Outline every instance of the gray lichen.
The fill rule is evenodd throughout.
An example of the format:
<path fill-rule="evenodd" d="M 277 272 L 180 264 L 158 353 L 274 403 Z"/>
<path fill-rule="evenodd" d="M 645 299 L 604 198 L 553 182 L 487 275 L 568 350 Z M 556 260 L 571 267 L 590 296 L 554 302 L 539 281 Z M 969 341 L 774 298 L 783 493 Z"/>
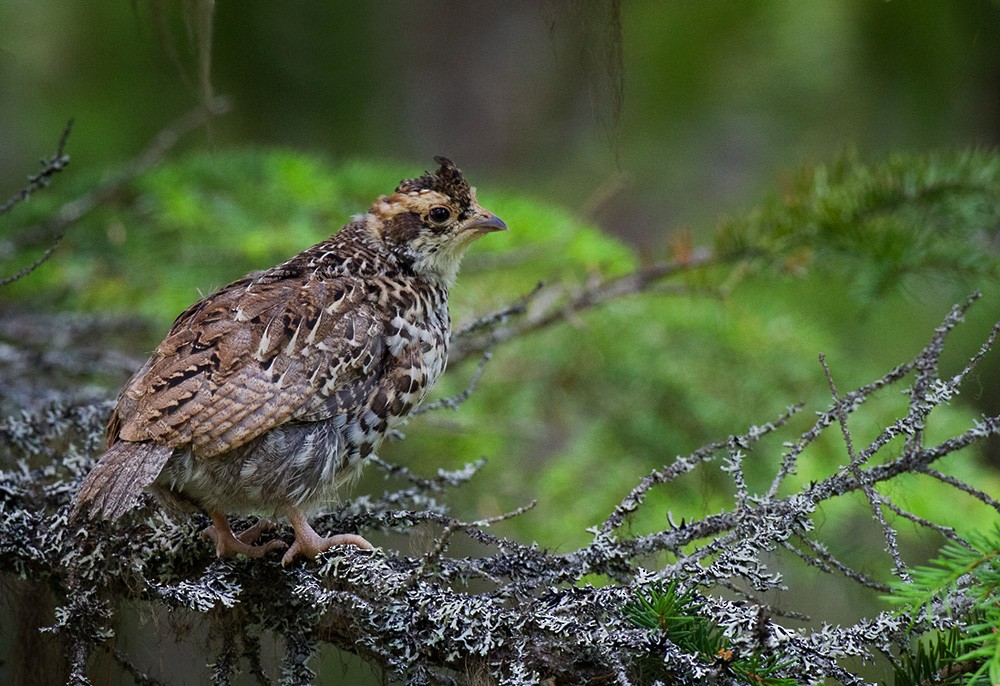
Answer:
<path fill-rule="evenodd" d="M 867 386 L 835 398 L 810 429 L 786 443 L 769 490 L 757 493 L 748 486 L 742 466 L 749 457 L 762 461 L 760 439 L 786 429 L 786 421 L 800 409 L 679 458 L 644 478 L 593 532 L 589 545 L 561 554 L 491 534 L 488 521 L 463 523 L 450 516 L 447 493 L 474 478 L 480 463 L 427 479 L 376 459 L 374 463 L 403 484 L 379 496 L 360 496 L 314 518 L 319 530 L 409 532 L 417 523 L 435 527 L 440 538 L 427 554 L 415 558 L 394 550 L 333 549 L 312 563 L 285 569 L 272 561 L 216 560 L 198 535 L 198 518 L 175 521 L 149 502 L 117 525 L 71 523 L 67 516 L 69 499 L 99 453 L 110 401 L 59 400 L 5 417 L 0 429 L 0 573 L 45 588 L 56 601 L 54 622 L 45 628 L 64 645 L 69 683 L 89 684 L 88 658 L 108 647 L 121 606 L 136 604 L 204 618 L 217 640 L 207 647 L 205 679 L 228 685 L 242 671 L 262 683 L 307 684 L 315 678 L 313 657 L 325 643 L 357 654 L 385 670 L 390 680 L 416 684 L 461 683 L 650 683 L 644 675 L 652 672 L 660 684 L 732 683 L 726 664 L 680 648 L 662 632 L 637 626 L 623 609 L 643 590 L 670 580 L 699 594 L 701 612 L 723 631 L 735 651 L 778 654 L 782 664 L 776 675 L 805 683 L 865 683 L 846 666 L 894 651 L 914 629 L 954 624 L 954 605 L 907 620 L 882 611 L 851 625 L 793 629 L 755 598 L 784 591 L 784 578 L 771 568 L 774 551 L 790 551 L 824 573 L 837 574 L 880 591 L 886 587 L 835 558 L 813 535 L 815 519 L 828 501 L 850 492 L 868 493 L 870 507 L 906 511 L 874 485 L 919 473 L 953 486 L 957 494 L 999 507 L 989 496 L 931 467 L 942 457 L 999 432 L 999 418 L 984 418 L 961 434 L 935 444 L 926 443 L 923 428 L 934 409 L 951 400 L 993 339 L 956 375 L 942 378 L 937 364 L 948 332 L 958 324 L 971 301 L 953 310 L 920 355 Z M 909 410 L 865 445 L 853 446 L 850 464 L 821 480 L 782 490 L 807 447 L 828 431 L 847 431 L 845 420 L 878 390 L 908 381 Z M 650 533 L 631 534 L 625 525 L 653 489 L 698 470 L 718 468 L 733 481 L 732 508 Z M 157 683 L 133 657 L 111 647 L 112 658 L 139 684 Z M 281 637 L 280 674 L 266 675 L 260 645 L 272 636 Z M 448 543 L 452 536 L 468 536 L 489 551 L 473 558 L 450 555 Z M 890 524 L 882 517 L 890 560 L 905 574 Z M 885 447 L 897 436 L 906 437 L 902 448 L 889 455 Z M 586 583 L 598 576 L 604 585 Z"/>

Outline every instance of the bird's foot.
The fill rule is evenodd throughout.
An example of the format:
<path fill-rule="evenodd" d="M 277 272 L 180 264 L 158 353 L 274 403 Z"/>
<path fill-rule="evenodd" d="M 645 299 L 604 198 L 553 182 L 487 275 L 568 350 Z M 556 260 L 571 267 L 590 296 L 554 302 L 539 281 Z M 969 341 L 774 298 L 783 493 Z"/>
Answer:
<path fill-rule="evenodd" d="M 241 554 L 251 558 L 260 558 L 272 550 L 279 550 L 287 547 L 283 541 L 276 539 L 260 545 L 253 545 L 262 533 L 270 529 L 272 525 L 270 521 L 262 519 L 249 528 L 238 534 L 234 534 L 225 516 L 217 513 L 209 513 L 214 524 L 203 530 L 202 535 L 215 543 L 217 558 L 229 558 Z"/>
<path fill-rule="evenodd" d="M 274 522 L 265 518 L 259 518 L 255 524 L 239 533 L 235 533 L 235 537 L 242 542 L 251 545 L 255 543 L 261 534 L 271 531 L 274 527 Z"/>
<path fill-rule="evenodd" d="M 304 556 L 314 560 L 319 554 L 328 550 L 332 547 L 340 545 L 349 545 L 369 551 L 375 547 L 361 536 L 352 534 L 342 534 L 329 537 L 323 537 L 314 534 L 312 538 L 304 539 L 298 536 L 282 557 L 282 565 L 286 567 L 292 563 L 298 555 Z"/>
<path fill-rule="evenodd" d="M 365 550 L 370 550 L 375 547 L 361 536 L 353 534 L 341 534 L 328 537 L 319 536 L 306 520 L 304 513 L 296 508 L 290 508 L 287 514 L 295 532 L 295 540 L 282 557 L 282 565 L 286 567 L 290 564 L 300 555 L 314 560 L 319 554 L 339 545 L 350 545 Z"/>

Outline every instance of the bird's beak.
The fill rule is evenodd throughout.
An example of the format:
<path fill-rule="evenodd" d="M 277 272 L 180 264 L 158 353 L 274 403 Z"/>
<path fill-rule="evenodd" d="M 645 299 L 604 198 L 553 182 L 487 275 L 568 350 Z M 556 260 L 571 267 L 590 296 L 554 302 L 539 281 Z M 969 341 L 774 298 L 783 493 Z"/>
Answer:
<path fill-rule="evenodd" d="M 498 231 L 507 231 L 508 227 L 498 216 L 484 210 L 478 213 L 465 223 L 462 230 L 467 230 L 471 229 L 483 234 Z"/>

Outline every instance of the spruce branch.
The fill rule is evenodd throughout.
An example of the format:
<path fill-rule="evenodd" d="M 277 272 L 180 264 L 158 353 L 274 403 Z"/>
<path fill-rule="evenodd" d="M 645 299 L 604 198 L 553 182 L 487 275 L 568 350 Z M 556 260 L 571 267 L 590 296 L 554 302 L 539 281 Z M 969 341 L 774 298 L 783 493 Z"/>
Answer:
<path fill-rule="evenodd" d="M 1000 525 L 996 525 L 990 532 L 972 532 L 965 541 L 947 541 L 931 564 L 915 567 L 911 583 L 895 582 L 885 600 L 899 607 L 899 616 L 932 617 L 939 614 L 953 623 L 949 632 L 918 643 L 914 652 L 905 652 L 903 661 L 897 671 L 897 682 L 907 686 L 928 683 L 962 683 L 974 686 L 993 684 L 1000 673 L 1000 637 L 997 632 L 1000 621 Z"/>
<path fill-rule="evenodd" d="M 867 300 L 897 288 L 908 279 L 941 276 L 960 281 L 997 274 L 996 245 L 992 238 L 1000 205 L 1000 157 L 988 150 L 963 150 L 916 154 L 897 154 L 876 163 L 867 163 L 850 150 L 831 164 L 803 169 L 792 188 L 758 208 L 757 212 L 725 222 L 716 234 L 714 248 L 719 260 L 746 260 L 791 271 L 814 267 L 850 275 L 855 295 Z"/>

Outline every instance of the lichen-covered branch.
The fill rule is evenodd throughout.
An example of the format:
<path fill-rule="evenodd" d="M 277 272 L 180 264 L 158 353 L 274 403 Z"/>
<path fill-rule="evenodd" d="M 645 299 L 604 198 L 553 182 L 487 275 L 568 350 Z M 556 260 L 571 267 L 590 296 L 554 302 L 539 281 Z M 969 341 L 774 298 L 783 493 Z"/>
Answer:
<path fill-rule="evenodd" d="M 833 400 L 810 428 L 788 441 L 783 455 L 767 454 L 760 439 L 785 432 L 798 406 L 776 419 L 676 459 L 642 479 L 592 532 L 593 540 L 578 550 L 556 553 L 490 532 L 498 518 L 466 523 L 450 513 L 447 493 L 474 478 L 481 462 L 428 478 L 375 458 L 369 468 L 385 470 L 393 485 L 382 494 L 357 497 L 315 518 L 317 529 L 411 534 L 419 523 L 437 532 L 425 554 L 410 555 L 388 546 L 371 552 L 338 547 L 313 562 L 284 569 L 275 560 L 217 560 L 197 533 L 205 523 L 196 517 L 175 521 L 150 502 L 117 525 L 71 523 L 67 517 L 69 498 L 99 453 L 108 402 L 61 401 L 0 420 L 0 573 L 47 587 L 57 609 L 47 630 L 65 646 L 67 681 L 90 684 L 89 661 L 106 654 L 138 683 L 172 683 L 117 647 L 106 650 L 124 606 L 165 608 L 211 627 L 204 679 L 225 685 L 241 672 L 262 683 L 306 684 L 315 678 L 315 654 L 323 644 L 355 653 L 384 670 L 390 680 L 418 684 L 457 683 L 554 684 L 733 683 L 749 668 L 760 683 L 866 683 L 854 670 L 855 660 L 895 653 L 914 629 L 961 625 L 960 604 L 912 619 L 881 611 L 844 627 L 813 620 L 806 629 L 786 626 L 776 617 L 803 617 L 794 607 L 770 608 L 756 594 L 781 597 L 786 581 L 772 567 L 775 551 L 789 551 L 817 569 L 883 592 L 887 585 L 832 555 L 816 536 L 815 524 L 830 501 L 851 493 L 864 493 L 877 512 L 883 507 L 906 517 L 906 508 L 884 486 L 905 475 L 924 476 L 954 486 L 956 494 L 999 508 L 996 500 L 935 466 L 941 458 L 1000 432 L 1000 418 L 984 418 L 957 435 L 929 444 L 922 430 L 935 410 L 951 400 L 993 342 L 993 334 L 957 375 L 941 375 L 939 361 L 947 336 L 976 298 L 954 308 L 916 358 L 857 390 L 841 394 L 833 387 Z M 732 507 L 650 533 L 631 534 L 624 524 L 649 505 L 652 491 L 704 469 L 720 469 L 734 484 Z M 907 411 L 862 446 L 855 435 L 843 467 L 821 479 L 794 487 L 789 479 L 817 439 L 830 431 L 846 431 L 846 419 L 864 411 L 865 403 L 885 388 L 900 390 L 909 379 Z M 699 614 L 720 632 L 727 647 L 710 656 L 661 627 L 639 625 L 625 608 L 669 582 L 697 596 Z M 766 491 L 754 492 L 742 470 L 748 457 L 774 464 L 774 481 Z M 277 666 L 262 660 L 261 643 L 270 635 L 282 638 Z M 956 533 L 915 515 L 904 520 L 958 541 Z M 473 556 L 454 552 L 458 536 L 475 540 L 482 552 Z M 479 332 L 506 325 L 504 316 L 489 318 Z M 902 556 L 890 547 L 886 564 Z"/>
<path fill-rule="evenodd" d="M 642 267 L 622 275 L 600 278 L 571 292 L 565 292 L 562 286 L 545 286 L 542 281 L 531 291 L 511 305 L 485 315 L 461 326 L 452 337 L 452 348 L 449 358 L 453 365 L 472 355 L 488 351 L 497 345 L 564 321 L 575 314 L 595 308 L 610 301 L 623 297 L 665 288 L 664 281 L 671 276 L 722 262 L 708 249 L 695 251 L 678 259 L 665 261 Z M 693 290 L 681 285 L 677 293 L 689 294 Z"/>

